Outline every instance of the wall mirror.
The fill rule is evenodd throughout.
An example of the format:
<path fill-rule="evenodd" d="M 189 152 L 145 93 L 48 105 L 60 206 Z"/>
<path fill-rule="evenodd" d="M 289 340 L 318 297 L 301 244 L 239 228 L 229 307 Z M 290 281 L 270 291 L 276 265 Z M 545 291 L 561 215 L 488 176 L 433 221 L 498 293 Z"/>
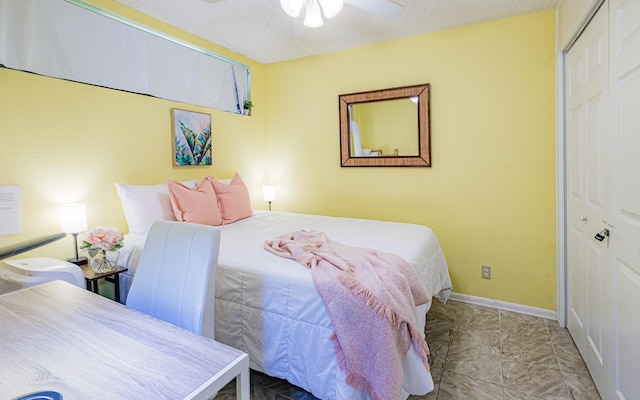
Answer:
<path fill-rule="evenodd" d="M 429 83 L 411 86 L 340 95 L 339 100 L 341 167 L 360 166 L 430 167 Z"/>

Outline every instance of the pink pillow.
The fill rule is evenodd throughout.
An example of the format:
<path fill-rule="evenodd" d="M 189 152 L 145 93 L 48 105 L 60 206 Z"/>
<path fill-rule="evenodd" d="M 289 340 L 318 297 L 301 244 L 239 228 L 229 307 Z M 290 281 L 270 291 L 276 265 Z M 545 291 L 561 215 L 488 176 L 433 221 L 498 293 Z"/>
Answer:
<path fill-rule="evenodd" d="M 222 215 L 223 224 L 227 224 L 252 216 L 253 214 L 248 190 L 239 174 L 236 173 L 228 185 L 216 180 L 212 177 L 208 176 L 204 179 L 211 182 L 218 200 L 218 204 Z"/>
<path fill-rule="evenodd" d="M 218 205 L 216 195 L 212 184 L 208 179 L 204 179 L 196 188 L 192 189 L 176 181 L 168 180 L 167 185 L 173 210 L 177 220 L 183 222 L 190 222 L 215 226 L 222 225 L 223 221 Z"/>

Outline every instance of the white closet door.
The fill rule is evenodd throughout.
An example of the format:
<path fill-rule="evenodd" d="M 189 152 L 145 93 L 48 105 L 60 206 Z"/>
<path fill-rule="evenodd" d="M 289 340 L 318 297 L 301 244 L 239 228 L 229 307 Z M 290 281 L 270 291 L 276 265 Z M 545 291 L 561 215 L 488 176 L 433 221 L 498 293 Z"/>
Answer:
<path fill-rule="evenodd" d="M 606 392 L 608 374 L 605 362 L 605 316 L 608 287 L 607 275 L 609 271 L 606 262 L 607 240 L 599 241 L 593 237 L 602 229 L 602 222 L 606 217 L 608 171 L 606 134 L 608 106 L 608 70 L 607 66 L 608 48 L 608 22 L 606 6 L 601 8 L 566 55 L 566 92 L 567 204 L 567 320 L 568 328 L 589 369 L 600 393 Z"/>
<path fill-rule="evenodd" d="M 611 226 L 609 272 L 613 277 L 613 292 L 607 297 L 611 307 L 608 311 L 610 326 L 612 366 L 610 380 L 612 389 L 607 397 L 615 399 L 640 399 L 640 300 L 640 0 L 611 0 L 609 9 L 610 19 L 610 50 L 609 54 L 610 74 L 610 120 L 607 140 L 612 144 L 611 153 L 610 215 L 608 222 Z"/>
<path fill-rule="evenodd" d="M 567 319 L 568 327 L 604 399 L 640 399 L 640 290 L 640 0 L 611 0 L 604 4 L 566 55 L 566 80 L 567 216 Z M 610 232 L 599 240 L 593 237 L 605 231 Z"/>

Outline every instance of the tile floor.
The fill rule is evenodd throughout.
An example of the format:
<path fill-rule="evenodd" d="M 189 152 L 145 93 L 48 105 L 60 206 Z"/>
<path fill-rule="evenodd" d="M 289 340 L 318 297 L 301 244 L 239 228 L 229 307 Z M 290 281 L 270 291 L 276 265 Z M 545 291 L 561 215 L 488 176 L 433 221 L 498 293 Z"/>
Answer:
<path fill-rule="evenodd" d="M 431 351 L 430 362 L 436 390 L 424 396 L 411 396 L 409 400 L 593 400 L 600 399 L 592 380 L 567 330 L 559 327 L 557 322 L 530 316 L 452 301 L 443 304 L 436 300 L 428 314 L 426 334 Z M 252 371 L 251 380 L 251 400 L 311 400 L 317 398 L 285 381 Z M 235 399 L 235 384 L 230 384 L 217 395 L 216 400 Z"/>

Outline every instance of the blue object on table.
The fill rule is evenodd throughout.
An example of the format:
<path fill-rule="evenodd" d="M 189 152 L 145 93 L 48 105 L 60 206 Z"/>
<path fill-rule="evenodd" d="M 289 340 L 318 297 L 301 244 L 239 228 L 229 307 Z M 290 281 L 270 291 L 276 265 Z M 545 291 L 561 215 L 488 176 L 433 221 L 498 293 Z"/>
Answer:
<path fill-rule="evenodd" d="M 15 400 L 63 400 L 63 396 L 59 393 L 54 391 L 40 391 L 42 392 L 37 392 L 25 395 L 14 399 Z"/>

